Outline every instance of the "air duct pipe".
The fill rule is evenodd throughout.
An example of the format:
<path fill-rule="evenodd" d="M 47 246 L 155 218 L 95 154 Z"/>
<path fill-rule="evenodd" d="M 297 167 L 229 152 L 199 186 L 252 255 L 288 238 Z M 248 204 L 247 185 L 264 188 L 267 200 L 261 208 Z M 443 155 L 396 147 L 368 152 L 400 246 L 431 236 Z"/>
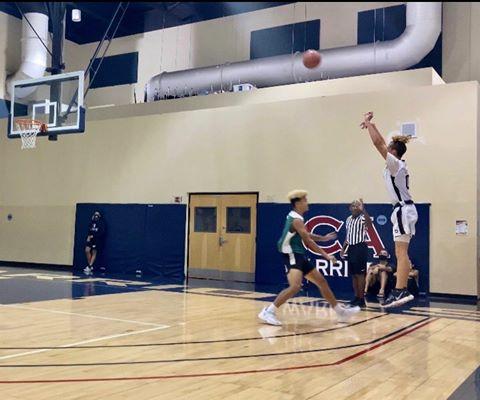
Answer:
<path fill-rule="evenodd" d="M 442 2 L 412 2 L 406 4 L 406 27 L 402 35 L 393 40 L 361 45 L 330 49 L 321 51 L 322 60 L 319 66 L 309 69 L 304 66 L 301 53 L 271 57 L 209 67 L 159 74 L 150 79 L 145 88 L 146 101 L 153 101 L 170 96 L 182 97 L 189 94 L 198 94 L 230 90 L 232 85 L 240 83 L 250 83 L 257 87 L 265 87 L 375 73 L 403 70 L 421 61 L 433 48 L 441 32 Z"/>
<path fill-rule="evenodd" d="M 47 67 L 47 50 L 37 36 L 37 33 L 45 45 L 48 45 L 48 23 L 49 19 L 43 6 L 38 4 L 33 3 L 29 4 L 25 3 L 22 7 L 24 14 L 22 21 L 21 56 L 22 62 L 17 72 L 7 78 L 6 83 L 7 91 L 11 98 L 12 92 L 12 82 L 17 80 L 39 78 L 44 75 Z M 24 88 L 19 90 L 17 89 L 15 94 L 17 98 L 24 98 L 34 92 L 36 88 Z"/>

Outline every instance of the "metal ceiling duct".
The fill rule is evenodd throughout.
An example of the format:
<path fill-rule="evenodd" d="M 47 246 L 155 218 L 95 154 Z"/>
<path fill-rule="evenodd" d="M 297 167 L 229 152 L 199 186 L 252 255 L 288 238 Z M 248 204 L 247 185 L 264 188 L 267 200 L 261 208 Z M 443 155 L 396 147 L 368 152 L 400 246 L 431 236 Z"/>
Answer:
<path fill-rule="evenodd" d="M 406 4 L 406 27 L 402 35 L 393 40 L 361 45 L 330 49 L 321 51 L 322 61 L 316 68 L 308 69 L 303 65 L 302 57 L 303 53 L 298 53 L 193 69 L 173 72 L 164 72 L 151 78 L 145 88 L 146 101 L 153 101 L 170 97 L 183 97 L 188 95 L 209 93 L 232 89 L 232 84 L 249 83 L 259 88 L 303 82 L 401 70 L 405 69 L 421 61 L 433 48 L 441 32 L 442 2 L 411 2 Z"/>
<path fill-rule="evenodd" d="M 42 44 L 37 35 L 42 39 L 43 43 L 48 44 L 48 23 L 49 19 L 42 3 L 31 3 L 29 4 L 22 4 L 22 8 L 25 17 L 22 20 L 21 57 L 22 62 L 18 70 L 12 75 L 7 78 L 6 83 L 7 92 L 11 97 L 12 82 L 17 80 L 38 78 L 44 76 L 47 66 L 47 50 Z M 22 98 L 26 97 L 35 91 L 35 88 L 25 88 L 16 91 L 16 97 Z"/>

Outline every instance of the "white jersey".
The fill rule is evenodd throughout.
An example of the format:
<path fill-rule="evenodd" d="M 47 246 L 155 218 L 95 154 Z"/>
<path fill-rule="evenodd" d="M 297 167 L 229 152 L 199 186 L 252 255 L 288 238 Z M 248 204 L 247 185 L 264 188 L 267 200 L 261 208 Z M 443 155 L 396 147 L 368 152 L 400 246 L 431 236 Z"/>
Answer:
<path fill-rule="evenodd" d="M 409 192 L 409 173 L 405 161 L 397 159 L 396 157 L 389 153 L 387 153 L 386 162 L 386 167 L 384 172 L 384 176 L 386 187 L 393 205 L 407 201 L 412 201 L 412 198 Z"/>

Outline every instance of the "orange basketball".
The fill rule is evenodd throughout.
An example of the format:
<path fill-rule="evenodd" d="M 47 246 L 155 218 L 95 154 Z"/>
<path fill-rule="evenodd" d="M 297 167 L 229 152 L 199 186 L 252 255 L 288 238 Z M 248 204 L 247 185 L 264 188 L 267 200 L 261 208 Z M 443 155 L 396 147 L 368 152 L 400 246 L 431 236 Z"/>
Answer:
<path fill-rule="evenodd" d="M 303 53 L 303 63 L 305 67 L 310 69 L 316 67 L 320 64 L 321 60 L 321 56 L 319 52 L 315 50 L 308 50 Z"/>

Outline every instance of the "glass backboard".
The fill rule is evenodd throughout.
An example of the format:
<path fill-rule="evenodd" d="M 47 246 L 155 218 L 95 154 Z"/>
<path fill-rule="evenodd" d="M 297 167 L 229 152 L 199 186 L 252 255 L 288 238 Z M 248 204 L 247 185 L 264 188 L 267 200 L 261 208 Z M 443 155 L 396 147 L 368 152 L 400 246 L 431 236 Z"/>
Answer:
<path fill-rule="evenodd" d="M 20 132 L 16 121 L 28 118 L 45 124 L 48 132 L 40 132 L 37 136 L 46 136 L 85 132 L 85 111 L 83 107 L 84 71 L 79 71 L 47 76 L 41 78 L 16 81 L 12 83 L 12 93 L 8 133 L 8 138 L 20 138 Z"/>

